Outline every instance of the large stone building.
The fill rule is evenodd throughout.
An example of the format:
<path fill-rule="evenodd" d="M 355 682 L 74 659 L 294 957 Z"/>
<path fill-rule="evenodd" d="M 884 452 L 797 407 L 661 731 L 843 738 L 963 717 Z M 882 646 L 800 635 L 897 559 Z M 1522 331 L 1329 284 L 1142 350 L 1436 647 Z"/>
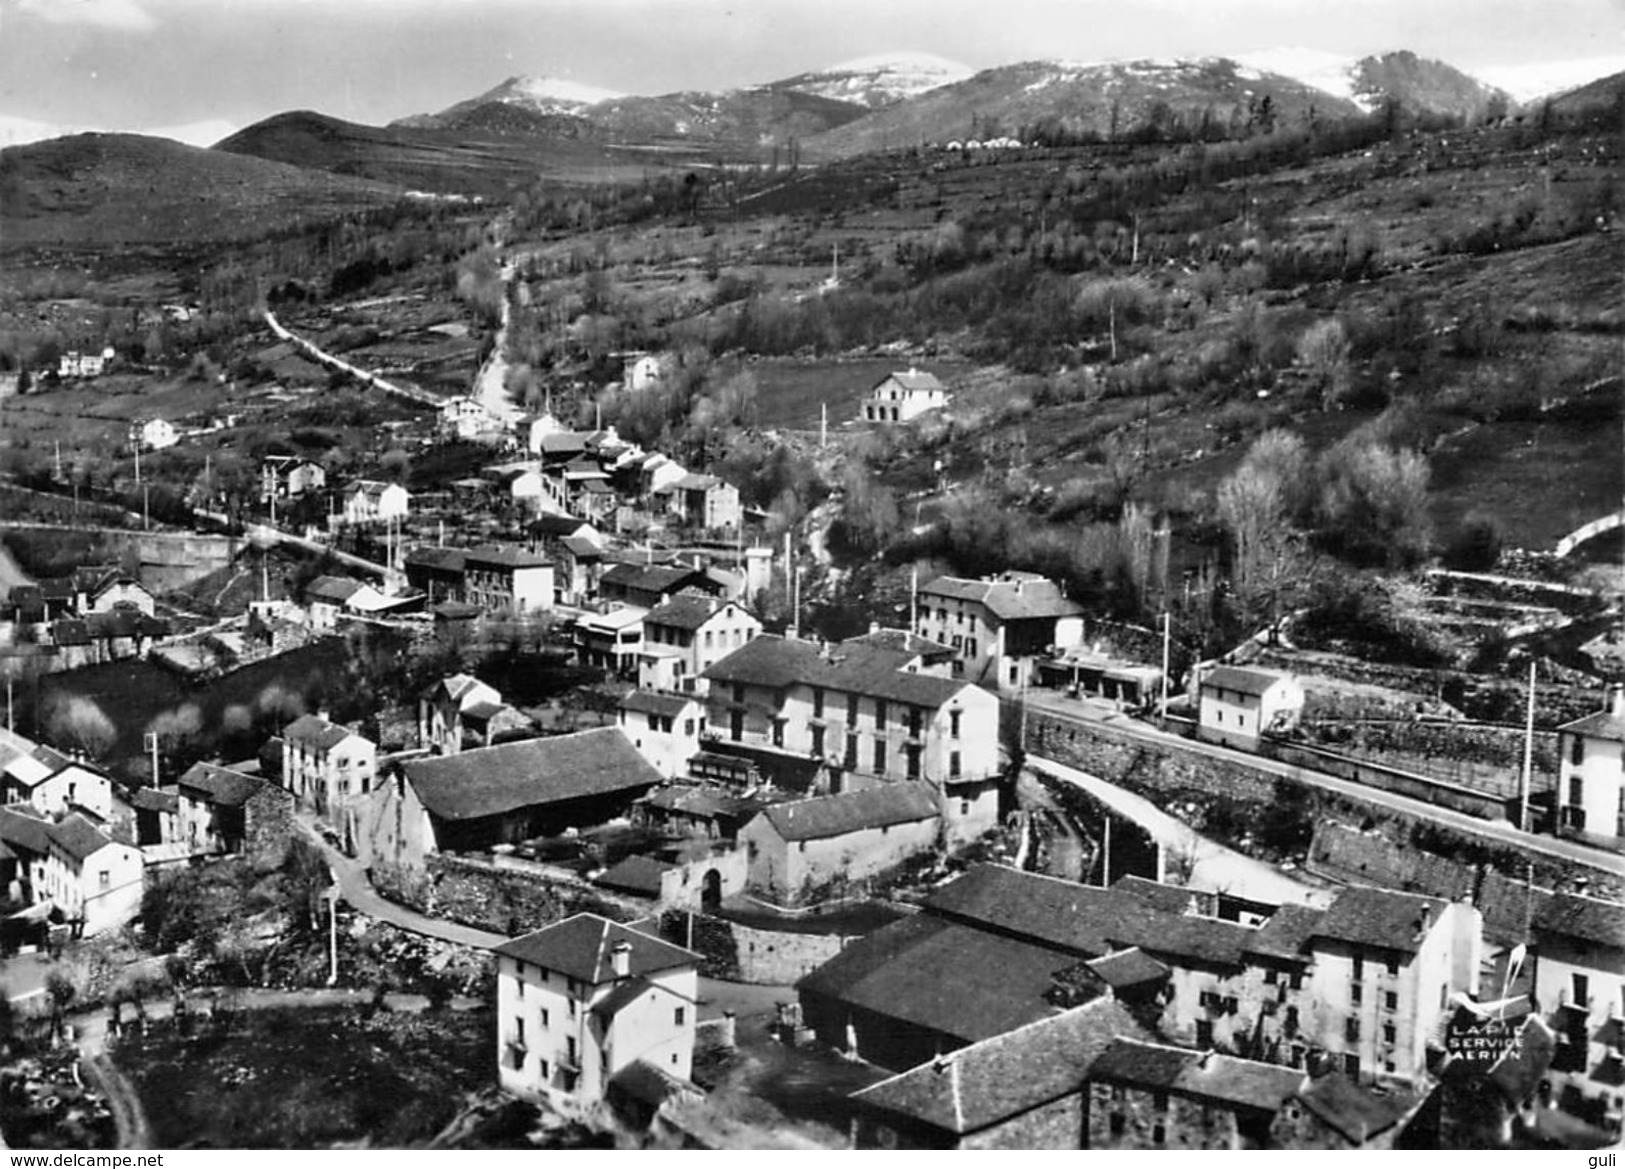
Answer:
<path fill-rule="evenodd" d="M 1625 836 L 1625 688 L 1616 687 L 1610 692 L 1608 708 L 1560 727 L 1560 767 L 1558 797 L 1558 823 L 1560 828 L 1617 845 Z"/>
<path fill-rule="evenodd" d="M 917 598 L 917 623 L 914 633 L 954 649 L 956 676 L 989 688 L 1018 688 L 1035 680 L 1038 662 L 1054 655 L 1057 650 L 1078 645 L 1083 633 L 1083 607 L 1065 597 L 1056 583 L 1032 573 L 1008 572 L 976 580 L 943 575 L 920 587 Z"/>
<path fill-rule="evenodd" d="M 639 684 L 642 689 L 684 692 L 702 697 L 707 693 L 704 672 L 719 660 L 761 634 L 762 623 L 740 604 L 697 592 L 683 592 L 649 610 L 643 620 L 642 654 L 639 667 Z"/>

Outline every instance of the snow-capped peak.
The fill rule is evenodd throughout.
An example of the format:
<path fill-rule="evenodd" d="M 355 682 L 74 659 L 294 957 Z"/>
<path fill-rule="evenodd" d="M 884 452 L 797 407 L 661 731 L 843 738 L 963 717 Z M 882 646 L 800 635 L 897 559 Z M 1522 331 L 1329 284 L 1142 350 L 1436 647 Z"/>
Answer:
<path fill-rule="evenodd" d="M 1357 100 L 1355 71 L 1358 63 L 1356 59 L 1325 51 L 1294 46 L 1255 51 L 1238 55 L 1234 59 L 1243 67 L 1288 77 L 1310 87 L 1346 100 Z"/>
<path fill-rule="evenodd" d="M 943 86 L 960 82 L 972 76 L 976 70 L 937 55 L 920 52 L 890 52 L 849 60 L 824 69 L 800 75 L 781 84 L 796 91 L 873 107 L 897 102 Z"/>
<path fill-rule="evenodd" d="M 562 78 L 547 76 L 522 76 L 513 79 L 508 85 L 509 92 L 503 100 L 525 103 L 540 108 L 571 109 L 583 107 L 622 97 L 622 93 Z"/>

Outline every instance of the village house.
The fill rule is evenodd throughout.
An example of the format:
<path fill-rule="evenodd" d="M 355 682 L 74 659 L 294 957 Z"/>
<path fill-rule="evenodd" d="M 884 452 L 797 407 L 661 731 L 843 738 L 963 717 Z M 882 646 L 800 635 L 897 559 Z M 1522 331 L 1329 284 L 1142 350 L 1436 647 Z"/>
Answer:
<path fill-rule="evenodd" d="M 281 455 L 271 455 L 264 458 L 261 469 L 261 502 L 268 502 L 274 499 L 298 499 L 310 493 L 322 490 L 326 487 L 326 471 L 320 464 L 302 457 Z"/>
<path fill-rule="evenodd" d="M 554 559 L 554 571 L 557 603 L 579 606 L 596 599 L 599 589 L 599 579 L 604 565 L 604 555 L 601 545 L 585 535 L 571 535 L 560 538 L 551 553 Z"/>
<path fill-rule="evenodd" d="M 470 675 L 461 673 L 441 679 L 418 698 L 418 734 L 420 747 L 433 754 L 446 755 L 456 754 L 463 749 L 464 741 L 463 715 L 469 708 L 500 705 L 502 701 L 499 690 Z"/>
<path fill-rule="evenodd" d="M 656 387 L 663 377 L 669 360 L 661 355 L 645 353 L 627 354 L 623 361 L 623 384 L 626 390 L 632 393 L 637 393 Z"/>
<path fill-rule="evenodd" d="M 735 531 L 741 526 L 742 514 L 737 488 L 713 475 L 687 474 L 660 490 L 670 492 L 670 512 L 684 524 L 711 532 Z"/>
<path fill-rule="evenodd" d="M 615 1079 L 642 1065 L 682 1086 L 691 1076 L 698 997 L 698 955 L 643 932 L 584 912 L 546 928 L 503 943 L 493 951 L 497 957 L 497 1057 L 500 1087 L 521 1096 L 592 1105 L 604 1099 Z"/>
<path fill-rule="evenodd" d="M 151 419 L 143 421 L 134 421 L 129 425 L 128 440 L 132 448 L 140 450 L 159 450 L 172 447 L 178 443 L 179 436 L 174 426 L 165 419 Z"/>
<path fill-rule="evenodd" d="M 419 867 L 427 856 L 437 852 L 475 852 L 596 825 L 629 813 L 634 803 L 664 778 L 640 755 L 620 727 L 604 728 L 467 750 L 459 754 L 410 760 L 396 765 L 389 781 L 379 784 L 361 814 L 359 838 L 371 861 Z"/>
<path fill-rule="evenodd" d="M 485 433 L 502 429 L 500 423 L 494 419 L 479 401 L 469 396 L 464 395 L 447 399 L 438 407 L 438 423 L 440 431 L 445 436 L 460 440 L 471 440 Z"/>
<path fill-rule="evenodd" d="M 460 600 L 494 612 L 508 612 L 519 615 L 550 611 L 554 602 L 553 566 L 547 558 L 515 548 L 496 546 L 484 546 L 465 550 Z"/>
<path fill-rule="evenodd" d="M 591 878 L 598 887 L 647 902 L 652 913 L 687 908 L 698 912 L 715 912 L 726 898 L 742 893 L 747 888 L 747 868 L 745 854 L 724 843 L 713 843 L 690 839 L 659 848 L 652 854 L 633 854 Z"/>
<path fill-rule="evenodd" d="M 704 674 L 713 664 L 761 634 L 762 624 L 740 604 L 699 593 L 683 592 L 654 607 L 645 615 L 643 629 L 643 655 L 640 660 L 639 683 L 641 688 L 705 695 L 707 685 Z"/>
<path fill-rule="evenodd" d="M 83 814 L 74 811 L 56 823 L 43 823 L 42 833 L 28 838 L 28 844 L 5 832 L 0 837 L 15 851 L 28 851 L 43 842 L 45 854 L 32 857 L 34 873 L 31 891 L 35 902 L 52 902 L 80 936 L 94 936 L 126 925 L 139 914 L 144 886 L 144 858 L 137 848 L 114 840 Z"/>
<path fill-rule="evenodd" d="M 934 374 L 910 367 L 907 371 L 894 372 L 872 387 L 862 407 L 862 421 L 880 423 L 897 423 L 908 422 L 924 413 L 944 407 L 948 399 L 947 390 Z"/>
<path fill-rule="evenodd" d="M 344 489 L 342 496 L 342 519 L 345 524 L 354 525 L 389 522 L 406 518 L 410 509 L 410 496 L 406 488 L 399 484 L 366 479 L 354 481 Z"/>
<path fill-rule="evenodd" d="M 1337 1150 L 1346 1149 L 1384 1150 L 1394 1148 L 1405 1127 L 1404 1122 L 1415 1109 L 1418 1098 L 1404 1091 L 1390 1091 L 1379 1094 L 1335 1071 L 1305 1082 L 1276 1113 L 1270 1129 L 1270 1147 L 1285 1149 Z"/>
<path fill-rule="evenodd" d="M 1291 676 L 1263 670 L 1224 665 L 1213 668 L 1200 677 L 1198 727 L 1201 738 L 1250 749 L 1256 747 L 1261 735 L 1284 733 L 1296 725 L 1303 709 L 1304 693 L 1301 685 Z"/>
<path fill-rule="evenodd" d="M 1558 1040 L 1548 1074 L 1555 1106 L 1618 1141 L 1625 1121 L 1625 916 L 1615 904 L 1570 893 L 1553 896 L 1532 922 L 1534 966 L 1531 996 Z"/>
<path fill-rule="evenodd" d="M 941 812 L 936 792 L 921 782 L 899 782 L 855 791 L 776 804 L 761 811 L 740 832 L 739 841 L 747 851 L 750 888 L 778 906 L 797 906 L 843 896 L 869 879 L 890 873 L 910 859 L 933 850 L 940 840 Z"/>
<path fill-rule="evenodd" d="M 1148 1038 L 1148 1033 L 1121 1004 L 1103 997 L 942 1055 L 851 1094 L 853 1146 L 858 1149 L 1046 1150 L 1087 1148 L 1089 1076 L 1096 1060 L 1119 1039 Z"/>
<path fill-rule="evenodd" d="M 311 626 L 318 630 L 331 631 L 336 627 L 339 615 L 347 611 L 350 600 L 363 587 L 362 582 L 346 577 L 323 575 L 312 580 L 304 589 L 304 597 L 309 611 Z"/>
<path fill-rule="evenodd" d="M 293 829 L 292 794 L 284 788 L 244 772 L 212 763 L 199 762 L 181 776 L 175 788 L 178 838 L 192 854 L 242 854 L 257 862 L 279 863 Z"/>
<path fill-rule="evenodd" d="M 650 610 L 683 591 L 696 591 L 714 596 L 721 591 L 720 586 L 701 568 L 685 564 L 645 564 L 621 562 L 606 567 L 599 578 L 599 596 L 605 602 L 639 606 Z"/>
<path fill-rule="evenodd" d="M 621 676 L 632 676 L 636 674 L 643 647 L 643 622 L 648 610 L 632 605 L 608 607 L 604 612 L 585 612 L 575 620 L 574 637 L 577 659 L 581 665 L 599 668 Z"/>
<path fill-rule="evenodd" d="M 1560 767 L 1558 794 L 1558 825 L 1562 829 L 1616 845 L 1625 840 L 1625 688 L 1611 688 L 1606 709 L 1559 727 Z"/>
<path fill-rule="evenodd" d="M 328 721 L 321 713 L 302 716 L 284 728 L 283 736 L 282 782 L 302 807 L 313 810 L 336 829 L 348 829 L 347 809 L 352 799 L 366 794 L 372 788 L 377 766 L 377 747 L 371 740 L 348 728 Z"/>
<path fill-rule="evenodd" d="M 713 780 L 692 780 L 691 782 L 664 785 L 639 801 L 634 813 L 634 822 L 673 839 L 698 838 L 715 841 L 734 841 L 745 824 L 767 807 L 796 797 L 770 789 L 756 789 L 747 794 L 743 786 L 718 783 Z M 690 771 L 695 770 L 699 756 L 690 762 Z M 744 760 L 728 760 L 734 764 Z"/>
<path fill-rule="evenodd" d="M 900 780 L 918 780 L 938 791 L 946 843 L 952 847 L 976 838 L 997 824 L 999 810 L 998 701 L 991 693 L 965 682 L 922 673 L 922 655 L 855 640 L 830 648 L 813 642 L 762 634 L 710 667 L 703 675 L 708 681 L 707 714 L 712 735 L 730 744 L 750 747 L 765 768 L 774 758 L 812 760 L 833 772 L 838 788 L 859 788 Z"/>
<path fill-rule="evenodd" d="M 666 778 L 671 779 L 686 775 L 688 763 L 701 749 L 701 738 L 706 729 L 704 706 L 692 696 L 636 689 L 625 695 L 618 704 L 618 723 L 643 757 Z"/>
<path fill-rule="evenodd" d="M 146 786 L 133 789 L 129 796 L 135 823 L 135 839 L 138 847 L 145 849 L 169 845 L 183 839 L 179 821 L 179 793 L 172 784 L 161 789 Z"/>
<path fill-rule="evenodd" d="M 59 378 L 93 378 L 101 376 L 105 371 L 107 363 L 115 359 L 117 351 L 111 346 L 105 346 L 101 351 L 94 353 L 87 351 L 70 350 L 60 355 L 56 372 Z"/>
<path fill-rule="evenodd" d="M 98 769 L 0 726 L 0 781 L 3 785 L 3 799 L 6 804 L 28 804 L 46 816 L 59 817 L 74 809 L 86 811 L 105 823 L 113 817 L 113 790 L 110 778 Z"/>
<path fill-rule="evenodd" d="M 1259 1149 L 1269 1147 L 1271 1128 L 1277 1116 L 1308 1079 L 1302 1071 L 1205 1051 L 1199 1052 L 1121 1037 L 1094 1061 L 1090 1074 L 1086 1147 L 1102 1149 Z"/>
<path fill-rule="evenodd" d="M 987 688 L 1018 688 L 1034 682 L 1038 662 L 1055 654 L 1056 650 L 1079 644 L 1083 633 L 1083 607 L 1067 599 L 1055 583 L 1032 573 L 1008 572 L 976 580 L 942 576 L 920 587 L 917 598 L 917 635 L 952 648 L 957 656 L 956 675 Z"/>

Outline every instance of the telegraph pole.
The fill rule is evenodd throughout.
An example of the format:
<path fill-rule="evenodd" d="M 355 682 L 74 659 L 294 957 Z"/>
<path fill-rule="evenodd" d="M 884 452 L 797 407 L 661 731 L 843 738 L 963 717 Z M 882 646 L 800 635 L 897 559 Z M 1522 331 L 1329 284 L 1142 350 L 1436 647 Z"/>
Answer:
<path fill-rule="evenodd" d="M 1529 669 L 1529 685 L 1527 705 L 1525 743 L 1520 785 L 1520 811 L 1518 827 L 1522 831 L 1528 831 L 1529 802 L 1532 770 L 1532 759 L 1534 735 L 1536 664 L 1532 659 Z"/>
<path fill-rule="evenodd" d="M 1171 614 L 1166 611 L 1163 614 L 1163 633 L 1160 714 L 1161 726 L 1165 729 L 1169 696 L 1170 647 L 1171 639 Z"/>

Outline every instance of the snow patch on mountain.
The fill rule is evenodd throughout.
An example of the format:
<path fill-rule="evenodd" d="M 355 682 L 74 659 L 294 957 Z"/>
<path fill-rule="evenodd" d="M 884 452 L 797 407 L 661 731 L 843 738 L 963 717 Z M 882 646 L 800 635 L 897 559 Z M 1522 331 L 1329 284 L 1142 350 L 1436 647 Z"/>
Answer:
<path fill-rule="evenodd" d="M 1356 92 L 1358 60 L 1326 51 L 1291 46 L 1241 53 L 1235 59 L 1238 64 L 1248 69 L 1281 75 L 1336 97 L 1351 101 L 1369 110 L 1374 104 L 1369 97 Z"/>
<path fill-rule="evenodd" d="M 875 107 L 908 99 L 937 88 L 963 81 L 974 75 L 975 70 L 962 64 L 933 54 L 917 52 L 893 52 L 858 58 L 789 79 L 783 85 L 798 92 Z"/>
<path fill-rule="evenodd" d="M 1482 67 L 1473 70 L 1474 76 L 1505 91 L 1520 103 L 1558 94 L 1583 86 L 1601 78 L 1625 71 L 1625 55 L 1612 55 L 1559 61 Z"/>
<path fill-rule="evenodd" d="M 507 91 L 498 100 L 525 105 L 544 113 L 576 112 L 585 107 L 625 96 L 619 92 L 562 78 L 547 76 L 523 76 L 512 79 L 506 86 Z"/>

